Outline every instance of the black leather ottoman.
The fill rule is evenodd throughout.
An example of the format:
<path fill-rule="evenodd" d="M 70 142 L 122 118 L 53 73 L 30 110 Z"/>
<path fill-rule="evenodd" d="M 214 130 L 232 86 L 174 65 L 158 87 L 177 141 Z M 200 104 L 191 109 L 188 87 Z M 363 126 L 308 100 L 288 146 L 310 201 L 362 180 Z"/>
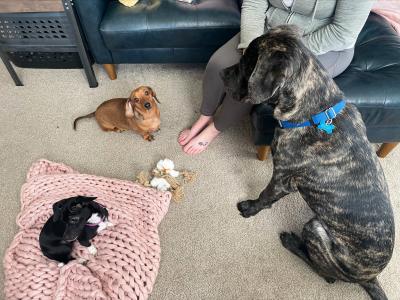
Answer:
<path fill-rule="evenodd" d="M 354 58 L 348 69 L 334 80 L 344 92 L 349 102 L 354 103 L 360 111 L 367 128 L 368 139 L 373 143 L 384 143 L 377 154 L 383 158 L 400 140 L 400 37 L 391 26 L 381 17 L 372 13 L 359 36 L 356 45 Z M 258 158 L 264 160 L 268 153 L 269 147 L 267 147 L 272 141 L 274 129 L 278 124 L 272 117 L 272 111 L 268 105 L 261 104 L 255 107 L 251 114 L 254 136 L 254 142 L 258 149 Z"/>

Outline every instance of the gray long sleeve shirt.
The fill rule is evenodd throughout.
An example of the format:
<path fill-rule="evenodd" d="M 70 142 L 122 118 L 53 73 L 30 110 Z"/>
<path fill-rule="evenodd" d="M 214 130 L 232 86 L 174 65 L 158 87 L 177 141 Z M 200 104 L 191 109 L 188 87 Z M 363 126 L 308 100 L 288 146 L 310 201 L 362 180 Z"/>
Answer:
<path fill-rule="evenodd" d="M 319 55 L 331 51 L 339 51 L 354 47 L 358 35 L 363 27 L 375 0 L 294 0 L 290 7 L 286 6 L 287 1 L 281 0 L 244 0 L 242 6 L 242 14 L 240 40 L 239 49 L 246 48 L 251 41 L 262 34 L 270 28 L 284 24 L 291 24 L 296 25 L 302 29 L 303 33 L 303 40 L 306 45 L 314 54 Z"/>

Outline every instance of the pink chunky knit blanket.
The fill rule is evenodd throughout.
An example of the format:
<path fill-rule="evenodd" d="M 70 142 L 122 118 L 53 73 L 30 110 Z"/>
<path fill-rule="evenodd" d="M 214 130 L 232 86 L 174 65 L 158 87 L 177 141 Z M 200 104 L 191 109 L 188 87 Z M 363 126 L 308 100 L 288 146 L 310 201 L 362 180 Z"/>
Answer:
<path fill-rule="evenodd" d="M 23 186 L 21 192 L 21 211 L 17 218 L 17 224 L 20 229 L 7 251 L 4 259 L 5 281 L 5 295 L 7 300 L 20 299 L 53 299 L 60 300 L 91 299 L 147 299 L 152 290 L 158 270 L 160 258 L 160 245 L 157 227 L 167 211 L 171 197 L 170 193 L 162 193 L 131 182 L 78 173 L 65 165 L 42 160 L 32 165 L 27 176 L 27 181 Z M 74 260 L 59 269 L 57 263 L 46 258 L 40 250 L 38 238 L 42 227 L 52 213 L 52 203 L 75 195 L 96 196 L 96 201 L 108 208 L 109 220 L 115 225 L 100 232 L 91 242 L 97 247 L 97 256 L 91 256 L 86 249 L 75 242 L 73 256 L 89 259 L 85 266 Z"/>

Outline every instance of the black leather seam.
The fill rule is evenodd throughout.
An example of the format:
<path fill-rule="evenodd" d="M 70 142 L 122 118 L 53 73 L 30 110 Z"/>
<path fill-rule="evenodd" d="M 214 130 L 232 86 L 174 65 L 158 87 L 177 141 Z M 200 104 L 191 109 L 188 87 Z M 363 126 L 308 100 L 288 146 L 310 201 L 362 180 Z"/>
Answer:
<path fill-rule="evenodd" d="M 201 31 L 211 29 L 224 29 L 222 30 L 229 29 L 234 29 L 239 30 L 239 27 L 225 26 L 227 27 L 218 26 L 215 26 L 211 27 L 204 27 L 199 30 L 200 29 L 195 27 L 189 28 L 188 27 L 182 28 L 162 28 L 152 29 L 151 28 L 152 32 L 161 31 L 185 30 L 189 30 L 194 31 L 192 30 Z M 132 30 L 128 31 L 124 30 L 125 31 L 113 30 L 105 30 L 101 28 L 100 27 L 100 31 L 106 33 L 117 33 L 115 32 L 122 33 L 145 33 L 149 31 L 147 30 Z"/>
<path fill-rule="evenodd" d="M 363 41 L 358 43 L 357 46 L 358 47 L 363 46 L 370 43 L 375 42 L 378 40 L 381 40 L 390 39 L 392 43 L 393 41 L 394 37 L 399 44 L 400 44 L 400 39 L 398 35 L 391 35 L 385 34 L 387 35 L 376 36 L 372 38 L 367 40 L 363 40 Z"/>

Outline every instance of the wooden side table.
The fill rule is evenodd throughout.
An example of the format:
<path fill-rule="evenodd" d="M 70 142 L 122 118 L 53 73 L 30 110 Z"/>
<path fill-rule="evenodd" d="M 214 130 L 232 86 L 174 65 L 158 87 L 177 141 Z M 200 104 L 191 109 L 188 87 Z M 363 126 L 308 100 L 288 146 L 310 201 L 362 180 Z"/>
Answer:
<path fill-rule="evenodd" d="M 23 85 L 12 65 L 10 59 L 17 65 L 42 68 L 60 68 L 83 67 L 90 87 L 97 87 L 98 83 L 94 74 L 92 67 L 92 63 L 86 42 L 83 36 L 73 4 L 73 0 L 65 0 L 60 2 L 53 0 L 33 0 L 29 1 L 13 0 L 14 1 L 0 0 L 0 56 L 12 78 L 17 86 Z"/>

